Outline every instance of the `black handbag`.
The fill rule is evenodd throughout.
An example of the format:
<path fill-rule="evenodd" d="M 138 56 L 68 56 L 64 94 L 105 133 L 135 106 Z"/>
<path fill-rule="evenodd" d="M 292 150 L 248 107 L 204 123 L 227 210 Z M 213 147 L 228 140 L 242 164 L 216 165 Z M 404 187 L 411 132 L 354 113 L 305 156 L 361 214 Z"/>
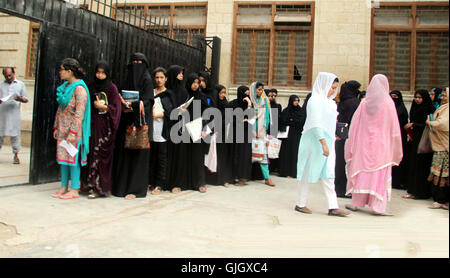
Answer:
<path fill-rule="evenodd" d="M 342 139 L 348 139 L 349 127 L 348 123 L 337 122 L 336 129 L 336 136 L 337 136 Z"/>

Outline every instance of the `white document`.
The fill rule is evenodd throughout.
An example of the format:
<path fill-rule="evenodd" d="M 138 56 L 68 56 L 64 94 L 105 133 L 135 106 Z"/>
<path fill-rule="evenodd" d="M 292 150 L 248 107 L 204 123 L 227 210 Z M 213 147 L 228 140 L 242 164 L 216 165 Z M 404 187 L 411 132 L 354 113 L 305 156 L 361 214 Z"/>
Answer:
<path fill-rule="evenodd" d="M 2 98 L 1 99 L 2 102 L 5 102 L 12 98 L 16 96 L 16 94 L 11 94 L 7 96 Z"/>
<path fill-rule="evenodd" d="M 158 114 L 160 113 L 164 113 L 164 109 L 161 102 L 161 98 L 157 97 L 159 98 L 155 98 L 155 102 L 153 108 L 153 112 Z M 159 119 L 155 119 L 158 121 L 163 121 L 163 118 L 157 118 Z"/>
<path fill-rule="evenodd" d="M 202 125 L 202 118 L 200 117 L 190 122 L 185 125 L 193 141 L 194 142 L 195 142 L 201 139 Z"/>
<path fill-rule="evenodd" d="M 208 127 L 210 126 L 206 126 L 206 135 L 207 135 L 211 134 L 212 130 Z"/>
<path fill-rule="evenodd" d="M 277 138 L 280 139 L 288 138 L 289 130 L 290 126 L 288 126 L 287 125 L 286 130 L 285 132 L 278 132 L 278 134 Z"/>
<path fill-rule="evenodd" d="M 60 146 L 61 146 L 66 149 L 66 150 L 69 154 L 72 157 L 76 157 L 74 156 L 78 153 L 78 149 L 74 147 L 70 142 L 69 144 L 66 140 L 62 140 L 60 144 Z"/>
<path fill-rule="evenodd" d="M 256 121 L 256 118 L 251 118 L 253 119 L 249 119 L 248 122 L 249 124 L 254 125 Z"/>
<path fill-rule="evenodd" d="M 187 109 L 192 102 L 194 98 L 195 97 L 191 97 L 188 101 L 178 107 L 178 109 Z"/>

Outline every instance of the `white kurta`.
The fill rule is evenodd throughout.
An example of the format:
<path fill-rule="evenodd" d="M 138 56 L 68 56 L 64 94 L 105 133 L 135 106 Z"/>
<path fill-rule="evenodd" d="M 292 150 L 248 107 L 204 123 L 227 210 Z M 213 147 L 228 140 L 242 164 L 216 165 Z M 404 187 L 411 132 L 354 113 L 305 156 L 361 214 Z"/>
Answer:
<path fill-rule="evenodd" d="M 20 135 L 21 125 L 21 119 L 20 108 L 21 102 L 15 100 L 12 96 L 9 100 L 0 104 L 0 137 L 9 136 L 16 136 Z M 6 97 L 10 95 L 16 95 L 21 96 L 26 98 L 26 89 L 24 83 L 16 79 L 10 84 L 5 81 L 0 83 L 0 98 Z"/>

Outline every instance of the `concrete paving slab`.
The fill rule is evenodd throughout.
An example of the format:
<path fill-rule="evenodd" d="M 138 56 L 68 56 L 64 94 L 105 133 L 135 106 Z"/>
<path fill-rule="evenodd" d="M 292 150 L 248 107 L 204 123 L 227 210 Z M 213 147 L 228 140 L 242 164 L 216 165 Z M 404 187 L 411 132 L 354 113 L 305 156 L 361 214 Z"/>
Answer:
<path fill-rule="evenodd" d="M 0 187 L 19 184 L 24 184 L 29 182 L 29 175 L 30 153 L 30 148 L 26 147 L 22 147 L 19 153 L 20 164 L 13 164 L 13 156 L 12 150 L 10 145 L 4 145 L 0 150 Z"/>
<path fill-rule="evenodd" d="M 373 257 L 414 258 L 421 257 L 449 257 L 449 211 L 427 209 L 432 200 L 407 200 L 400 198 L 404 191 L 394 190 L 388 210 L 396 215 L 392 217 L 375 216 L 362 212 L 355 212 L 345 218 L 327 216 L 326 202 L 321 188 L 312 185 L 309 195 L 308 206 L 314 211 L 310 216 L 293 211 L 297 196 L 297 182 L 293 179 L 273 177 L 276 187 L 269 187 L 258 181 L 251 181 L 248 186 L 230 188 L 209 186 L 206 194 L 190 191 L 174 194 L 165 192 L 157 196 L 152 195 L 134 200 L 113 197 L 90 200 L 83 196 L 75 200 L 63 200 L 50 197 L 59 187 L 58 183 L 30 186 L 0 188 L 0 257 L 26 258 L 57 257 L 122 257 L 126 258 L 145 257 L 198 257 L 202 258 L 211 257 L 276 257 L 308 258 L 341 257 L 362 258 Z M 339 199 L 340 206 L 350 203 L 350 199 Z"/>

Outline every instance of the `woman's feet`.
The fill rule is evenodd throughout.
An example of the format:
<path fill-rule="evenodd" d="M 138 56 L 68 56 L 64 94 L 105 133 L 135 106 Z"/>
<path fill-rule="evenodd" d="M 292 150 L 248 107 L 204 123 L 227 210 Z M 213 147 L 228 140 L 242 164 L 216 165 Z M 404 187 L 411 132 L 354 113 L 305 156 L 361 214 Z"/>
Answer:
<path fill-rule="evenodd" d="M 104 195 L 102 195 L 98 194 L 100 193 L 94 192 L 88 195 L 88 199 L 98 199 L 96 198 L 104 197 Z"/>
<path fill-rule="evenodd" d="M 60 199 L 68 200 L 69 199 L 75 199 L 79 198 L 78 190 L 71 190 L 67 192 L 66 193 L 59 196 Z"/>
<path fill-rule="evenodd" d="M 229 188 L 230 186 L 230 184 L 229 183 L 225 183 L 224 186 L 224 187 Z"/>
<path fill-rule="evenodd" d="M 204 193 L 207 191 L 206 186 L 200 186 L 199 188 L 199 192 Z"/>
<path fill-rule="evenodd" d="M 62 195 L 68 192 L 66 187 L 65 187 L 63 188 L 62 188 L 58 191 L 51 195 L 54 198 L 58 198 Z"/>
<path fill-rule="evenodd" d="M 415 196 L 414 196 L 410 194 L 405 194 L 407 195 L 403 195 L 402 198 L 409 199 L 415 199 Z"/>
<path fill-rule="evenodd" d="M 175 187 L 170 191 L 174 194 L 177 194 L 181 192 L 181 188 L 179 187 Z"/>
<path fill-rule="evenodd" d="M 378 216 L 395 216 L 392 214 L 387 212 L 381 213 L 377 213 L 379 212 L 372 211 L 372 214 Z"/>
<path fill-rule="evenodd" d="M 329 209 L 328 215 L 333 216 L 345 217 L 346 216 L 350 214 L 350 213 L 351 212 L 340 209 Z"/>
<path fill-rule="evenodd" d="M 274 187 L 272 186 L 276 186 L 275 185 L 271 179 L 266 179 L 265 182 L 266 185 Z"/>
<path fill-rule="evenodd" d="M 295 212 L 296 211 L 307 214 L 312 214 L 312 211 L 310 209 L 306 207 L 302 207 L 296 206 L 295 208 Z"/>
<path fill-rule="evenodd" d="M 428 207 L 428 208 L 433 209 L 438 209 L 443 208 L 441 209 L 449 210 L 449 208 L 446 204 L 442 204 L 437 202 L 434 202 L 433 204 Z"/>
<path fill-rule="evenodd" d="M 348 204 L 346 206 L 345 204 L 345 208 L 352 211 L 358 211 L 358 207 Z"/>
<path fill-rule="evenodd" d="M 133 194 L 129 194 L 125 196 L 125 199 L 129 200 L 136 199 L 136 196 Z"/>
<path fill-rule="evenodd" d="M 160 194 L 162 189 L 161 188 L 160 186 L 157 186 L 153 188 L 151 192 L 152 195 L 158 195 Z"/>

